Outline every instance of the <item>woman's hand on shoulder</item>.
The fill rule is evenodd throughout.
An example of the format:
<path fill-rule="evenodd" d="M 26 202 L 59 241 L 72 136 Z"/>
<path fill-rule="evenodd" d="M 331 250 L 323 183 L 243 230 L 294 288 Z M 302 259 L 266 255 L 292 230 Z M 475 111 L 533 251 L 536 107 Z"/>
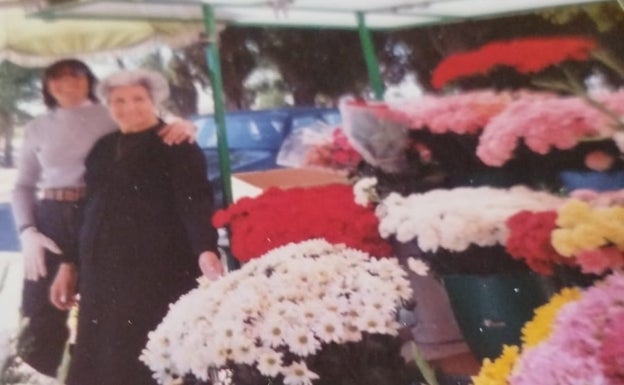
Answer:
<path fill-rule="evenodd" d="M 223 275 L 223 268 L 219 255 L 211 251 L 206 251 L 201 253 L 198 260 L 199 266 L 201 270 L 203 275 L 210 280 L 214 280 Z"/>
<path fill-rule="evenodd" d="M 159 135 L 165 144 L 170 145 L 177 145 L 185 142 L 194 143 L 197 135 L 197 129 L 192 121 L 179 119 L 168 123 L 159 131 Z"/>
<path fill-rule="evenodd" d="M 75 265 L 70 263 L 62 263 L 50 288 L 50 302 L 56 307 L 61 310 L 68 310 L 75 305 L 76 300 L 78 273 Z"/>

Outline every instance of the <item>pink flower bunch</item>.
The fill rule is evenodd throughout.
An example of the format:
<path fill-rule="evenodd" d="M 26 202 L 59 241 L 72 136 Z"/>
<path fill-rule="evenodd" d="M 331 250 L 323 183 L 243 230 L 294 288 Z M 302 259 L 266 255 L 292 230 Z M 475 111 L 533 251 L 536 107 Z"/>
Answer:
<path fill-rule="evenodd" d="M 624 265 L 624 257 L 623 252 L 616 247 L 603 247 L 598 249 L 581 251 L 576 254 L 576 262 L 582 269 L 583 273 L 596 274 L 601 275 L 612 269 L 621 269 Z"/>
<path fill-rule="evenodd" d="M 489 90 L 483 90 L 450 95 L 432 95 L 426 96 L 421 99 L 390 106 L 391 110 L 400 112 L 395 115 L 407 120 L 408 126 L 413 129 L 426 129 L 437 134 L 452 132 L 459 134 L 474 134 L 479 132 L 490 120 L 494 116 L 501 112 L 513 99 L 511 92 L 497 92 Z"/>
<path fill-rule="evenodd" d="M 558 314 L 553 325 L 553 332 L 546 340 L 532 348 L 525 350 L 509 379 L 509 385 L 556 385 L 589 384 L 620 385 L 624 384 L 622 357 L 624 340 L 624 273 L 615 273 L 585 292 L 580 300 L 565 305 Z"/>
<path fill-rule="evenodd" d="M 600 361 L 605 371 L 606 377 L 610 379 L 613 383 L 622 384 L 624 383 L 624 312 L 616 315 L 605 329 L 604 340 L 600 356 Z"/>
<path fill-rule="evenodd" d="M 563 149 L 569 149 L 575 146 L 582 140 L 586 139 L 607 137 L 613 135 L 613 123 L 610 117 L 590 105 L 580 97 L 560 97 L 537 100 L 529 98 L 523 98 L 513 102 L 503 111 L 492 119 L 484 129 L 479 141 L 477 152 L 478 157 L 486 164 L 492 166 L 501 166 L 511 159 L 516 148 L 521 138 L 529 149 L 539 154 L 547 154 L 552 148 Z M 599 101 L 615 113 L 624 114 L 624 92 L 620 91 L 600 96 Z"/>
<path fill-rule="evenodd" d="M 316 166 L 335 169 L 354 169 L 361 160 L 361 157 L 358 152 L 353 149 L 341 127 L 337 127 L 332 132 L 331 137 L 311 147 L 305 155 L 305 165 Z"/>

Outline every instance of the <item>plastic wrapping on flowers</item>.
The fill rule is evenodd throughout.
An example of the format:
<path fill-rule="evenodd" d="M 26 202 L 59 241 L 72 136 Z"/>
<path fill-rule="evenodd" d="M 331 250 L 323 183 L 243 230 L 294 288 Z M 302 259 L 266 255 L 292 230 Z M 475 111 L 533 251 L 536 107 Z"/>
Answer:
<path fill-rule="evenodd" d="M 323 238 L 333 243 L 342 243 L 379 257 L 390 256 L 392 252 L 390 245 L 380 237 L 377 229 L 379 223 L 372 206 L 361 206 L 355 203 L 351 185 L 336 185 L 296 188 L 284 190 L 272 188 L 255 198 L 243 198 L 226 209 L 218 211 L 213 218 L 213 222 L 216 227 L 230 226 L 231 236 L 231 247 L 233 255 L 242 263 L 258 257 L 272 249 L 293 242 L 298 242 L 315 238 Z"/>
<path fill-rule="evenodd" d="M 363 252 L 318 239 L 277 248 L 214 282 L 189 292 L 174 304 L 158 328 L 149 335 L 149 340 L 141 358 L 154 371 L 154 376 L 161 384 L 190 375 L 206 382 L 215 369 L 229 370 L 231 384 L 248 385 L 273 383 L 291 385 L 307 384 L 324 385 L 360 384 L 365 385 L 391 385 L 406 384 L 419 378 L 418 371 L 408 367 L 400 354 L 399 324 L 396 320 L 396 310 L 412 297 L 410 285 L 396 259 L 376 259 Z"/>
<path fill-rule="evenodd" d="M 326 124 L 318 122 L 312 125 L 294 130 L 283 140 L 277 159 L 277 164 L 288 167 L 307 167 L 326 168 L 334 170 L 353 170 L 361 160 L 359 153 L 352 148 L 341 127 L 330 126 Z"/>
<path fill-rule="evenodd" d="M 341 103 L 340 110 L 343 121 L 343 129 L 351 144 L 358 152 L 366 162 L 388 173 L 398 173 L 406 170 L 407 162 L 405 152 L 408 142 L 407 122 L 400 113 L 392 110 L 384 103 L 367 102 L 350 100 Z"/>

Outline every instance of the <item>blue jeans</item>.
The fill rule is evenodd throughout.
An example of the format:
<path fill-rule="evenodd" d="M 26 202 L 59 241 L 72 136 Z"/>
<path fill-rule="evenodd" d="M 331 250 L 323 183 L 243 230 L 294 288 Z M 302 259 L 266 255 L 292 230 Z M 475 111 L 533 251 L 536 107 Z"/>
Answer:
<path fill-rule="evenodd" d="M 67 261 L 78 262 L 78 236 L 82 215 L 82 202 L 62 202 L 47 200 L 41 200 L 38 205 L 36 211 L 36 224 L 38 231 L 55 241 L 62 251 L 62 255 L 54 254 L 46 250 L 46 260 L 47 276 L 36 281 L 24 280 L 21 309 L 22 315 L 28 319 L 27 323 L 21 332 L 18 341 L 18 354 L 25 362 L 38 371 L 43 374 L 54 377 L 61 362 L 69 332 L 66 324 L 68 315 L 68 311 L 62 311 L 53 306 L 49 299 L 49 290 L 60 264 Z"/>

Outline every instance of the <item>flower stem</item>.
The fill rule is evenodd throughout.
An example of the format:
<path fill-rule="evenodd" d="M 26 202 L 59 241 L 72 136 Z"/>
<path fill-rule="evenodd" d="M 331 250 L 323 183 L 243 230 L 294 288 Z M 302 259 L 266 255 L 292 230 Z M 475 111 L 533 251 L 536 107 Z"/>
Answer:
<path fill-rule="evenodd" d="M 422 353 L 418 348 L 415 343 L 411 344 L 412 354 L 413 358 L 423 377 L 428 385 L 438 385 L 437 377 L 436 377 L 434 369 L 431 367 L 425 358 Z"/>

